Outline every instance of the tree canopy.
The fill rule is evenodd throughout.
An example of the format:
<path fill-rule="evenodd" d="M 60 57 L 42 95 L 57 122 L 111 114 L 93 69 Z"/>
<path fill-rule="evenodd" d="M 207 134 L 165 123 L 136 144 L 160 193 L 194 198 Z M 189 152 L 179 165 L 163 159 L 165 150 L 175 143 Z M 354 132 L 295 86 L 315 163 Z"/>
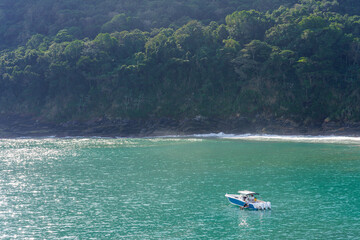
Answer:
<path fill-rule="evenodd" d="M 4 24 L 0 29 L 0 43 L 2 50 L 0 56 L 0 113 L 36 115 L 50 120 L 64 121 L 104 116 L 111 118 L 156 118 L 163 117 L 182 118 L 200 115 L 221 117 L 244 116 L 262 116 L 280 118 L 287 118 L 303 123 L 318 123 L 328 119 L 335 121 L 360 121 L 360 16 L 353 15 L 355 6 L 351 0 L 339 2 L 322 0 L 282 1 L 261 0 L 257 1 L 207 1 L 201 0 L 173 1 L 112 1 L 55 1 L 45 0 L 27 1 L 22 5 L 17 1 L 4 0 L 0 5 L 0 18 Z"/>

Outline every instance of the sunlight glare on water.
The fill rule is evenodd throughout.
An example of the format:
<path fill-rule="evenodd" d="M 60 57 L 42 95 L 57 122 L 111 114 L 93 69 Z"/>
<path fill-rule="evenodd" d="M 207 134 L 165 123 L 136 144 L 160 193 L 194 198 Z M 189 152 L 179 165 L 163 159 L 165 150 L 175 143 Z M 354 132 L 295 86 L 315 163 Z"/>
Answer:
<path fill-rule="evenodd" d="M 341 140 L 329 142 L 309 140 L 295 141 L 283 140 L 240 139 L 240 137 L 208 139 L 203 136 L 195 136 L 188 138 L 119 139 L 89 138 L 0 139 L 0 239 L 17 238 L 51 239 L 55 238 L 86 239 L 92 238 L 107 239 L 182 239 L 186 238 L 239 239 L 353 239 L 360 235 L 360 185 L 360 147 L 356 140 Z M 230 204 L 223 195 L 245 189 L 259 192 L 265 201 L 271 201 L 273 210 L 268 211 L 246 211 Z"/>

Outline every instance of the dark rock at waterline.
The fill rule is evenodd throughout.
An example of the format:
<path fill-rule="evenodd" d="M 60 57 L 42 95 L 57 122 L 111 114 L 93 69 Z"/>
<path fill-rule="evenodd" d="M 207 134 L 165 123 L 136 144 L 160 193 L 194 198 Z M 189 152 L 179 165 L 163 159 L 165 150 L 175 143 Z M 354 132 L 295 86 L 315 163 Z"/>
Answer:
<path fill-rule="evenodd" d="M 353 135 L 360 136 L 360 123 L 344 123 L 328 121 L 324 121 L 323 123 L 303 125 L 288 119 L 278 119 L 266 118 L 258 116 L 254 118 L 238 117 L 234 117 L 226 119 L 205 117 L 200 115 L 193 118 L 186 118 L 179 120 L 170 118 L 146 119 L 109 119 L 105 117 L 90 119 L 86 121 L 75 121 L 75 120 L 59 123 L 51 122 L 29 116 L 9 115 L 0 115 L 0 137 L 5 138 L 28 137 L 36 137 L 55 136 L 59 137 L 72 136 L 91 136 L 114 137 L 142 137 L 149 136 L 182 135 L 224 132 L 225 133 L 242 134 L 246 133 L 257 134 L 301 135 Z"/>

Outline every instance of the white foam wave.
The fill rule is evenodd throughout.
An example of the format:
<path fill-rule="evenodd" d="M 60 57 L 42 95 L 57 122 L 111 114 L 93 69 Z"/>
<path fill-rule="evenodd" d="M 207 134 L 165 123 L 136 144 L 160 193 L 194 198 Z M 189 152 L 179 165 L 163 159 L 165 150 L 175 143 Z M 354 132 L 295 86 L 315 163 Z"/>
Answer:
<path fill-rule="evenodd" d="M 201 139 L 211 138 L 226 139 L 240 140 L 253 141 L 266 141 L 289 142 L 319 143 L 349 144 L 353 144 L 360 145 L 360 136 L 340 136 L 330 135 L 326 136 L 298 135 L 280 135 L 258 134 L 228 134 L 221 132 L 217 133 L 198 134 L 186 135 L 177 135 L 155 136 L 143 137 L 143 139 L 180 139 L 190 141 L 198 141 Z M 41 140 L 46 139 L 50 140 L 57 139 L 78 139 L 82 140 L 97 139 L 101 140 L 102 139 L 106 140 L 111 139 L 125 140 L 128 139 L 142 139 L 140 138 L 118 137 L 113 138 L 111 137 L 103 137 L 95 136 L 91 137 L 79 136 L 70 136 L 62 137 L 49 136 L 45 137 L 20 137 L 16 139 L 21 140 L 32 140 L 36 139 Z"/>
<path fill-rule="evenodd" d="M 314 136 L 292 135 L 288 136 L 274 135 L 239 135 L 237 136 L 229 137 L 225 137 L 223 138 L 240 139 L 248 140 L 265 141 L 276 141 L 297 142 L 322 143 L 332 143 L 353 144 L 360 144 L 360 137 L 338 136 Z"/>
<path fill-rule="evenodd" d="M 325 136 L 298 135 L 279 135 L 257 134 L 226 134 L 222 132 L 218 133 L 197 134 L 181 136 L 182 135 L 162 136 L 168 138 L 212 138 L 229 139 L 233 139 L 255 141 L 272 141 L 293 142 L 316 143 L 328 143 L 351 144 L 360 144 L 360 137 L 352 136 L 337 136 L 333 135 Z"/>

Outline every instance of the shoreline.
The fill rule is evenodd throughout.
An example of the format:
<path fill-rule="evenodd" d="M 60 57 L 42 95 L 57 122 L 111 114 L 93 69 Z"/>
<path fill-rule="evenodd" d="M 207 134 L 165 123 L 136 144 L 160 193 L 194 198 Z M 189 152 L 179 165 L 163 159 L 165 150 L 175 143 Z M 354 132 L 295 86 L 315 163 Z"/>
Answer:
<path fill-rule="evenodd" d="M 125 141 L 140 141 L 144 140 L 155 141 L 183 141 L 188 142 L 209 140 L 209 141 L 213 140 L 220 141 L 224 140 L 227 141 L 253 142 L 282 143 L 291 143 L 314 144 L 324 144 L 347 145 L 360 146 L 360 136 L 326 135 L 326 136 L 321 135 L 317 136 L 313 135 L 290 135 L 246 134 L 242 134 L 238 135 L 234 134 L 214 133 L 208 134 L 181 135 L 161 136 L 130 137 L 113 137 L 91 136 L 67 136 L 63 137 L 53 136 L 18 137 L 14 138 L 0 138 L 0 141 L 4 142 L 9 141 L 85 141 L 119 141 L 120 145 Z"/>
<path fill-rule="evenodd" d="M 141 120 L 96 118 L 85 122 L 75 121 L 70 121 L 62 123 L 55 123 L 25 116 L 18 116 L 0 115 L 0 138 L 63 137 L 102 137 L 119 138 L 123 137 L 130 138 L 160 137 L 173 136 L 183 137 L 193 135 L 208 135 L 212 133 L 216 134 L 220 133 L 225 134 L 242 135 L 246 134 L 257 135 L 300 136 L 331 136 L 360 137 L 360 123 L 344 123 L 326 122 L 310 125 L 300 125 L 288 119 L 271 119 L 259 118 L 251 119 L 243 117 L 225 119 L 209 118 L 198 116 L 191 119 L 187 118 L 180 120 L 165 118 Z"/>

